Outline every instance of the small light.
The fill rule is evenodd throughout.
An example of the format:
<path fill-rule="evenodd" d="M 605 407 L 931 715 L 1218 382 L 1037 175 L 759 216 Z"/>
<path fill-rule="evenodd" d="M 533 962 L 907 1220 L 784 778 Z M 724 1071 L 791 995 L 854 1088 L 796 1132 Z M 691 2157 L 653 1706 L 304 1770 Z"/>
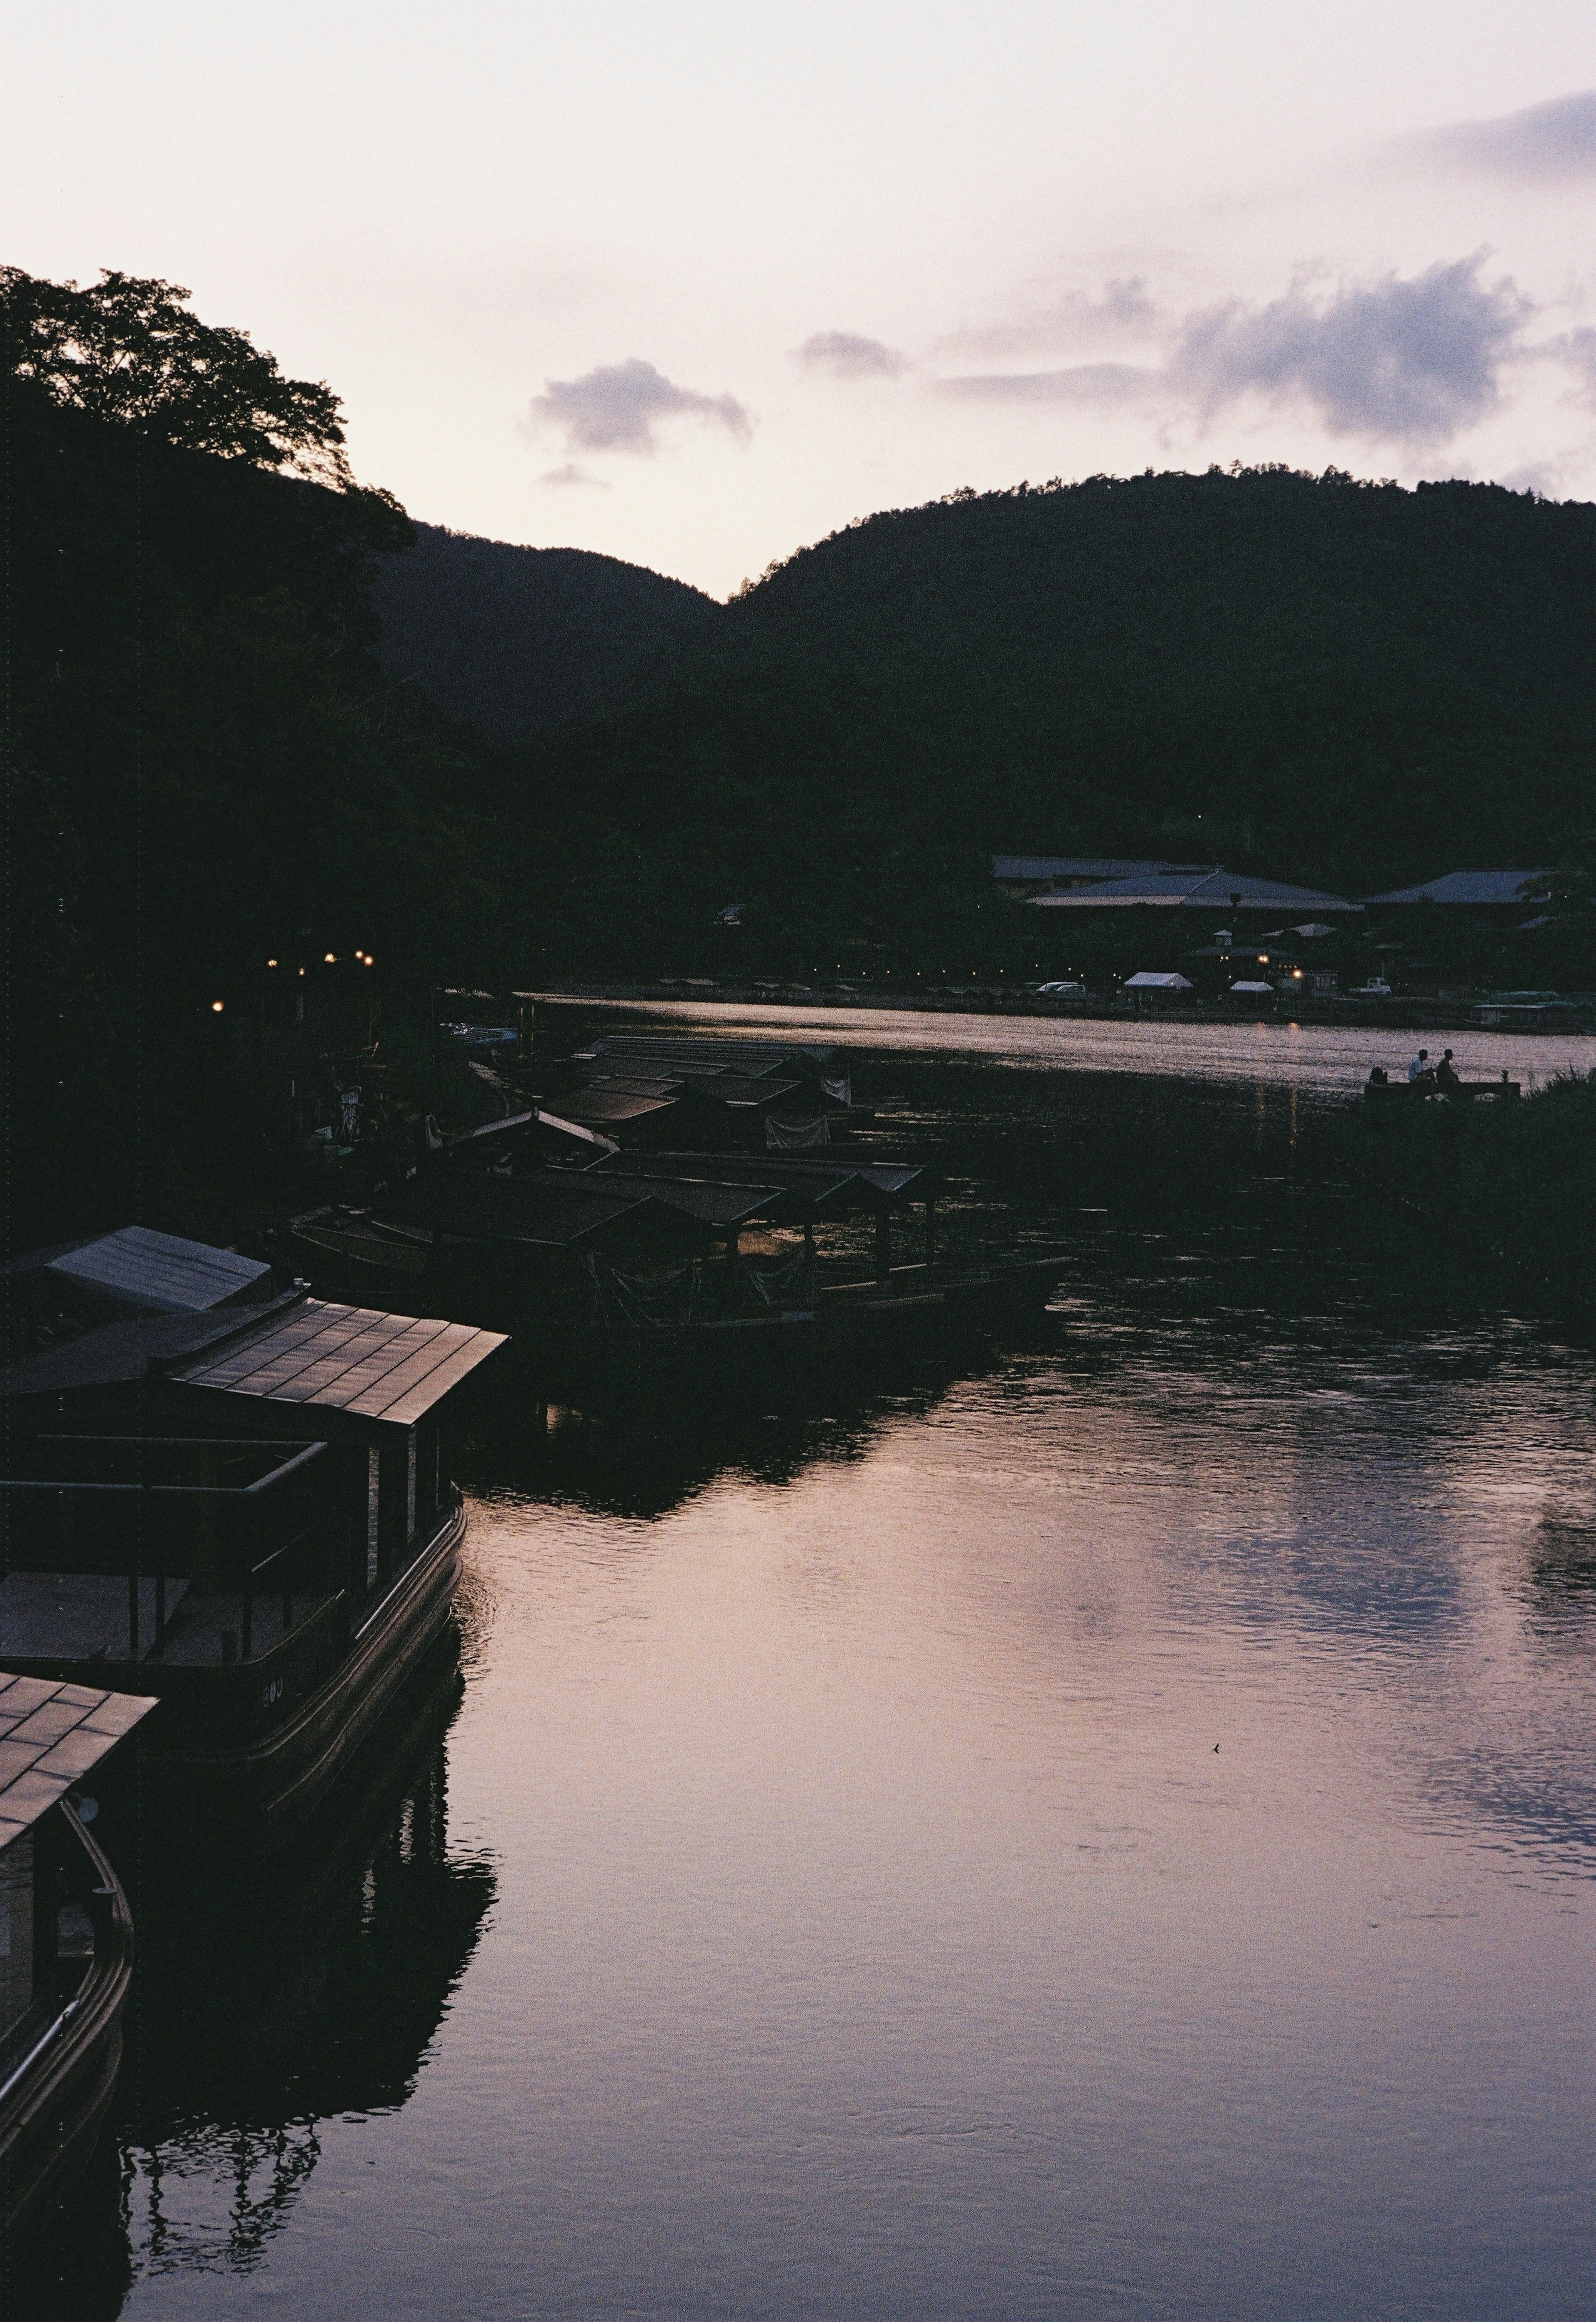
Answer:
<path fill-rule="evenodd" d="M 211 1003 L 212 1012 L 219 1013 L 223 1012 L 224 1004 L 222 1000 L 218 999 Z"/>
<path fill-rule="evenodd" d="M 324 956 L 324 964 L 335 964 L 335 955 L 329 951 Z"/>
<path fill-rule="evenodd" d="M 302 976 L 306 975 L 306 971 L 303 964 L 298 970 L 298 974 Z"/>
<path fill-rule="evenodd" d="M 373 956 L 367 953 L 363 963 L 369 967 L 372 966 L 374 964 Z"/>
<path fill-rule="evenodd" d="M 274 958 L 269 958 L 267 964 L 269 968 L 275 969 L 278 964 L 278 960 Z"/>

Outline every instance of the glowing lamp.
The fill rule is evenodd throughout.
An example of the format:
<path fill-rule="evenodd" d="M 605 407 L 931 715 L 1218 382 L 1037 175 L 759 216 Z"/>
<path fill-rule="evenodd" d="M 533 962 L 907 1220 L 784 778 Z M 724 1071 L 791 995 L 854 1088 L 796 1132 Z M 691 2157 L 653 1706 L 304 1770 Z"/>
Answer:
<path fill-rule="evenodd" d="M 267 964 L 269 968 L 275 969 L 278 964 L 278 960 L 274 958 L 269 958 Z"/>
<path fill-rule="evenodd" d="M 335 964 L 335 955 L 329 951 L 324 956 L 324 964 Z"/>
<path fill-rule="evenodd" d="M 224 1004 L 223 1001 L 219 999 L 211 1003 L 212 1012 L 218 1013 L 223 1012 Z"/>

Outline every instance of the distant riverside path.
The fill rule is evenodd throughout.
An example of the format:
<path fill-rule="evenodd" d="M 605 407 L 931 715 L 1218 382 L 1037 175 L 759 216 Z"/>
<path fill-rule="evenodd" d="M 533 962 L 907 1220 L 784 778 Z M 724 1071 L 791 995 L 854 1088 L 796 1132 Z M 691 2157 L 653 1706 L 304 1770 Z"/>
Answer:
<path fill-rule="evenodd" d="M 1360 1089 L 1375 1063 L 1392 1073 L 1403 1068 L 1418 1046 L 1451 1049 L 1464 1079 L 1498 1079 L 1504 1071 L 1528 1090 L 1561 1073 L 1596 1071 L 1596 1038 L 1582 1033 L 1458 1030 L 1443 1034 L 1399 1029 L 1248 1021 L 1231 1023 L 993 1016 L 902 1010 L 679 1001 L 608 1001 L 551 992 L 539 997 L 539 1034 L 582 1017 L 693 1028 L 696 1031 L 807 1038 L 878 1054 L 935 1055 L 1031 1069 L 1159 1075 L 1223 1083 L 1290 1085 L 1309 1095 L 1342 1095 Z"/>

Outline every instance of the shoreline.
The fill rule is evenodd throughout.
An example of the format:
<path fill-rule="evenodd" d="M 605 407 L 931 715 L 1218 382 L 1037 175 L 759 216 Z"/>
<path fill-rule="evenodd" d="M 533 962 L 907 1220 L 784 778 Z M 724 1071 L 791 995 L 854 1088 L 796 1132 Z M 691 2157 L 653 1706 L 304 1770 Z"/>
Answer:
<path fill-rule="evenodd" d="M 456 991 L 454 998 L 527 1002 L 541 1010 L 625 1009 L 647 1006 L 865 1010 L 1137 1024 L 1321 1026 L 1352 1030 L 1473 1033 L 1491 1029 L 1541 1034 L 1596 1032 L 1596 1000 L 1580 1003 L 1549 1021 L 1530 1019 L 1483 1025 L 1479 1001 L 1401 999 L 1364 1001 L 1345 999 L 1250 1009 L 1216 1001 L 1051 999 L 984 987 L 968 993 L 898 994 L 834 987 L 762 987 L 679 981 L 643 985 L 552 986 L 506 992 Z"/>

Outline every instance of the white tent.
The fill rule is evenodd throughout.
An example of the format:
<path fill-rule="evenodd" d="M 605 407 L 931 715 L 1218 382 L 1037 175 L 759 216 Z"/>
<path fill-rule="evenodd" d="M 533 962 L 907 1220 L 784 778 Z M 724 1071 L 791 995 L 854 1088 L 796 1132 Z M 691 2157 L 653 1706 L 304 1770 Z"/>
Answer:
<path fill-rule="evenodd" d="M 1189 991 L 1194 988 L 1190 981 L 1178 973 L 1140 972 L 1128 978 L 1123 988 L 1128 991 Z"/>
<path fill-rule="evenodd" d="M 1229 987 L 1232 995 L 1272 995 L 1275 987 L 1264 981 L 1238 981 Z"/>

